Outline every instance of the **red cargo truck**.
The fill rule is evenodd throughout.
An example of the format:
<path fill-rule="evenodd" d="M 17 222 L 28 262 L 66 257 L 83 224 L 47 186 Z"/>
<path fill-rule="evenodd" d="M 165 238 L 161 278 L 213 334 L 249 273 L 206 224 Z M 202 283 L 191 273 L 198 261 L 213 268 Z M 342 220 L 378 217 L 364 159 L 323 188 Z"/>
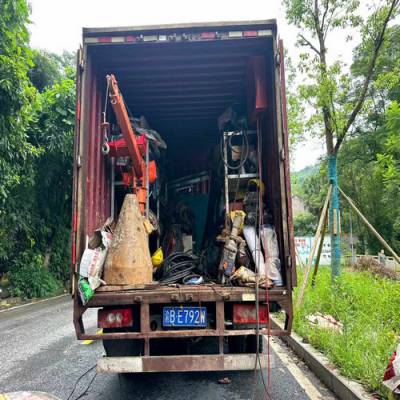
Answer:
<path fill-rule="evenodd" d="M 292 320 L 292 289 L 296 282 L 294 241 L 292 220 L 283 53 L 282 43 L 278 40 L 276 20 L 210 23 L 83 29 L 83 46 L 78 57 L 76 130 L 75 134 L 72 251 L 72 266 L 74 301 L 74 324 L 78 340 L 103 340 L 106 356 L 98 362 L 98 370 L 105 372 L 131 372 L 237 370 L 253 369 L 259 348 L 258 335 L 290 335 Z M 253 106 L 247 78 L 250 60 L 255 58 L 262 59 L 262 76 L 258 77 L 263 87 L 263 106 L 258 113 L 257 124 L 250 122 L 249 129 L 256 129 L 262 140 L 259 157 L 264 186 L 263 201 L 268 209 L 277 236 L 283 285 L 257 289 L 253 287 L 211 283 L 196 285 L 150 283 L 146 285 L 102 285 L 84 307 L 77 293 L 80 260 L 90 237 L 111 216 L 117 220 L 122 201 L 115 162 L 101 152 L 105 135 L 101 128 L 107 92 L 106 75 L 113 74 L 117 77 L 126 105 L 134 115 L 144 115 L 151 126 L 161 134 L 167 146 L 164 156 L 165 186 L 192 172 L 214 167 L 207 157 L 221 143 L 221 132 L 218 128 L 218 117 L 231 105 L 244 108 Z M 180 309 L 188 313 L 201 309 L 199 324 L 191 326 L 173 325 L 174 318 L 165 324 L 165 313 Z M 85 330 L 84 315 L 88 308 L 99 308 L 99 326 L 109 326 L 100 333 Z M 284 330 L 274 330 L 268 323 L 270 313 L 279 310 L 286 315 Z M 217 185 L 211 181 L 205 182 L 198 177 L 190 184 L 208 195 Z M 239 173 L 233 185 L 239 187 L 244 176 Z M 165 208 L 173 207 L 164 196 Z M 202 242 L 212 243 L 212 238 L 206 236 Z M 259 365 L 265 365 L 265 357 L 261 356 Z M 110 105 L 106 113 L 112 113 Z"/>

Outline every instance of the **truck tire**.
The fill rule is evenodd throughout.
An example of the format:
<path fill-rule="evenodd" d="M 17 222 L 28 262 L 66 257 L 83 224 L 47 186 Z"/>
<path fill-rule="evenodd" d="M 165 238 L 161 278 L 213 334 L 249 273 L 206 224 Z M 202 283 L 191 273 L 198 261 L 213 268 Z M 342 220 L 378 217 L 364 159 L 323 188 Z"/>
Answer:
<path fill-rule="evenodd" d="M 103 346 L 107 357 L 130 356 L 138 356 L 143 355 L 144 351 L 144 341 L 140 339 L 124 339 L 122 340 L 117 339 L 113 340 L 103 340 Z M 119 332 L 119 330 L 109 328 L 105 328 L 103 331 L 106 333 Z"/>

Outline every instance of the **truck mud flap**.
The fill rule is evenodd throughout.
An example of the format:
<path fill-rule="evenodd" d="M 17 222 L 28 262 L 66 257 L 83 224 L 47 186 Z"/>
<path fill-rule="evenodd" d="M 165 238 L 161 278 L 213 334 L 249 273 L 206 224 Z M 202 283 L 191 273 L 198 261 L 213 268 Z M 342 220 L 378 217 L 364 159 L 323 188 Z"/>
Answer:
<path fill-rule="evenodd" d="M 173 372 L 196 371 L 228 371 L 253 370 L 256 364 L 256 354 L 232 354 L 228 355 L 195 355 L 165 356 L 122 357 L 104 357 L 97 362 L 97 371 L 103 373 L 131 373 L 154 372 Z M 268 365 L 268 354 L 260 354 L 260 362 L 257 362 L 257 368 L 266 368 Z"/>

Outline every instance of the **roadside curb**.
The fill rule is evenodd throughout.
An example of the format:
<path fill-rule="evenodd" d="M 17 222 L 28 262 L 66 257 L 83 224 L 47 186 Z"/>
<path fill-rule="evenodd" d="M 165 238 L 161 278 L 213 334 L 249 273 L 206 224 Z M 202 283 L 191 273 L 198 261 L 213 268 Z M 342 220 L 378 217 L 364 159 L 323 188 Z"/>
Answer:
<path fill-rule="evenodd" d="M 40 303 L 46 302 L 60 298 L 68 296 L 70 296 L 70 294 L 69 293 L 65 293 L 54 297 L 50 297 L 48 298 L 30 302 L 12 307 L 3 309 L 0 309 L 0 314 L 4 312 L 8 312 L 9 311 L 14 310 L 32 305 Z"/>
<path fill-rule="evenodd" d="M 284 336 L 280 338 L 295 352 L 297 356 L 303 360 L 306 364 L 321 381 L 334 393 L 342 400 L 374 400 L 375 398 L 365 390 L 363 386 L 356 382 L 342 376 L 337 368 L 323 355 L 307 343 L 303 343 L 302 338 L 293 332 L 292 332 L 291 336 Z M 272 325 L 281 328 L 283 324 L 271 317 Z"/>

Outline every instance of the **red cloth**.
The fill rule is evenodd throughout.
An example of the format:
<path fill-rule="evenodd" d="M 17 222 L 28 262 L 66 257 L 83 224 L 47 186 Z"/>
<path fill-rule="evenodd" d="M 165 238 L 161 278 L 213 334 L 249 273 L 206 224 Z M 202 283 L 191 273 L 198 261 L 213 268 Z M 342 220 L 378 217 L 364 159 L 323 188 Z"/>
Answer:
<path fill-rule="evenodd" d="M 383 384 L 391 390 L 394 394 L 400 394 L 400 344 L 399 344 L 396 352 L 394 352 L 385 371 L 383 380 Z"/>

